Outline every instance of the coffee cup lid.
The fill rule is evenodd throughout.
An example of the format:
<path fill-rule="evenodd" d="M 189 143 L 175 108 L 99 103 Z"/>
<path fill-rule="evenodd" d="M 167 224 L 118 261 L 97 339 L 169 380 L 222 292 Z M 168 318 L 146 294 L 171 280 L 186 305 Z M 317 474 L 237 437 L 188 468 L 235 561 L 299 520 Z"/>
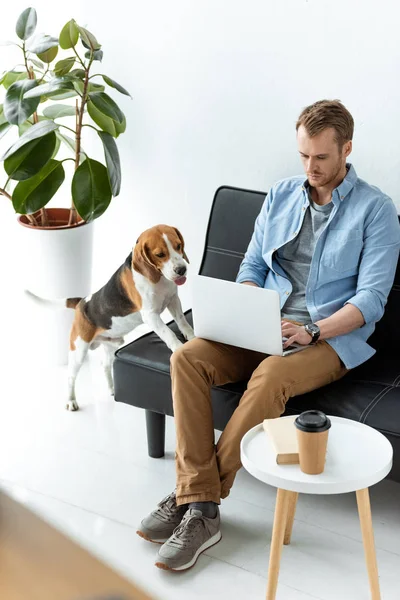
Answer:
<path fill-rule="evenodd" d="M 322 432 L 328 430 L 331 426 L 331 422 L 329 418 L 322 411 L 316 410 L 311 410 L 301 413 L 295 420 L 295 426 L 300 430 L 306 432 L 310 432 L 317 433 Z"/>

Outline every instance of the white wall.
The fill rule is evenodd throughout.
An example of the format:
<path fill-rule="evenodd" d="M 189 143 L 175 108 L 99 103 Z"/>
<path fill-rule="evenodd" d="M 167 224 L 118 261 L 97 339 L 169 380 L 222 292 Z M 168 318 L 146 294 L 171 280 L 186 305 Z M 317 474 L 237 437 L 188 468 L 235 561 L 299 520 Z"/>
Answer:
<path fill-rule="evenodd" d="M 276 180 L 302 171 L 295 144 L 295 120 L 304 106 L 320 98 L 340 98 L 354 115 L 356 127 L 352 160 L 360 177 L 380 187 L 393 198 L 400 209 L 400 49 L 396 1 L 347 0 L 168 0 L 127 1 L 85 0 L 72 11 L 60 3 L 54 12 L 54 2 L 35 2 L 40 15 L 44 6 L 52 7 L 45 22 L 57 22 L 55 30 L 73 15 L 94 32 L 103 45 L 104 57 L 101 69 L 130 90 L 134 100 L 115 94 L 128 119 L 127 133 L 118 139 L 123 166 L 123 184 L 121 193 L 107 213 L 97 221 L 94 284 L 99 287 L 122 261 L 143 229 L 161 221 L 178 226 L 186 238 L 188 253 L 196 270 L 201 257 L 206 226 L 215 189 L 222 184 L 265 190 Z M 7 21 L 14 23 L 21 4 L 15 1 L 7 13 Z M 10 221 L 14 218 L 9 210 L 0 217 Z M 187 288 L 181 290 L 186 304 Z"/>

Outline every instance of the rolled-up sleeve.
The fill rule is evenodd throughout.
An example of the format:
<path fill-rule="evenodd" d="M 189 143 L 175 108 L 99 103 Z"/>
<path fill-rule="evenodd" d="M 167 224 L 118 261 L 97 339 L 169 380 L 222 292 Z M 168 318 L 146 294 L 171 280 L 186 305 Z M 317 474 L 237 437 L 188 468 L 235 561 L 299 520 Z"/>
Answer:
<path fill-rule="evenodd" d="M 364 243 L 359 270 L 356 294 L 346 302 L 357 307 L 363 315 L 365 323 L 377 322 L 382 318 L 388 295 L 392 287 L 398 260 L 400 244 L 400 227 L 396 209 L 391 199 L 386 197 L 384 203 L 378 210 L 376 214 L 366 228 L 364 238 Z"/>
<path fill-rule="evenodd" d="M 272 189 L 268 194 L 265 200 L 262 208 L 256 220 L 253 234 L 236 278 L 236 282 L 241 283 L 246 281 L 250 281 L 256 284 L 260 287 L 264 287 L 265 280 L 267 275 L 268 267 L 264 259 L 262 250 L 269 204 L 272 200 Z"/>

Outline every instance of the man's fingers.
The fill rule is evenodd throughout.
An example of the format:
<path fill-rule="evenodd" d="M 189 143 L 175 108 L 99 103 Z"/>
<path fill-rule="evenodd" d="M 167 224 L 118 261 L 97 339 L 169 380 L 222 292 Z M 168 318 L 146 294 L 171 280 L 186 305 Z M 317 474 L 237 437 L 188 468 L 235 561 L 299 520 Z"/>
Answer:
<path fill-rule="evenodd" d="M 297 334 L 295 334 L 288 338 L 284 344 L 283 347 L 285 349 L 291 345 L 295 342 L 296 342 L 297 338 Z"/>
<path fill-rule="evenodd" d="M 296 326 L 290 325 L 288 326 L 282 326 L 281 330 L 282 332 L 283 337 L 287 337 L 292 336 L 298 333 Z"/>

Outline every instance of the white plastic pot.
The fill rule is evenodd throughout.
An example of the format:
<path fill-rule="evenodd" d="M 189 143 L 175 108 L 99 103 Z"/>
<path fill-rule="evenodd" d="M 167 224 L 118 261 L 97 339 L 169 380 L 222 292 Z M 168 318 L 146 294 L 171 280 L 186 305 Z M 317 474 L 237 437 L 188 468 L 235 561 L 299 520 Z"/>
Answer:
<path fill-rule="evenodd" d="M 21 272 L 23 277 L 22 286 L 40 298 L 47 300 L 56 300 L 79 297 L 85 297 L 91 293 L 92 258 L 93 250 L 93 223 L 83 223 L 68 227 L 69 209 L 46 209 L 50 225 L 49 227 L 31 226 L 26 216 L 21 216 L 17 219 L 21 225 L 19 235 L 24 265 Z M 38 330 L 34 332 L 41 345 L 40 357 L 46 363 L 56 365 L 66 364 L 68 360 L 69 340 L 69 332 L 74 314 L 73 309 L 61 308 L 55 310 L 36 304 L 32 308 L 34 315 L 33 323 Z"/>

